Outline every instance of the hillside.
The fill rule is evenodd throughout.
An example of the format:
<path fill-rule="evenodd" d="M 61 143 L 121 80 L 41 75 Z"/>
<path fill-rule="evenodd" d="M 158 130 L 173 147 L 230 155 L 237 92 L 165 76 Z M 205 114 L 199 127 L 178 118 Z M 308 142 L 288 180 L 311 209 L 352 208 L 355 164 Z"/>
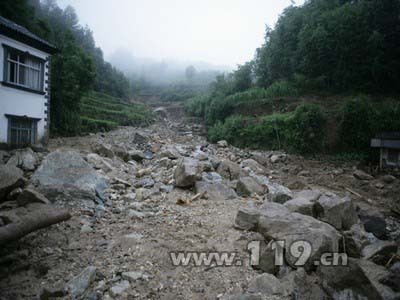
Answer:
<path fill-rule="evenodd" d="M 114 129 L 119 126 L 141 126 L 150 124 L 152 120 L 151 112 L 142 104 L 127 102 L 120 98 L 113 97 L 102 93 L 94 92 L 82 98 L 81 109 L 82 132 L 87 132 L 106 131 Z"/>

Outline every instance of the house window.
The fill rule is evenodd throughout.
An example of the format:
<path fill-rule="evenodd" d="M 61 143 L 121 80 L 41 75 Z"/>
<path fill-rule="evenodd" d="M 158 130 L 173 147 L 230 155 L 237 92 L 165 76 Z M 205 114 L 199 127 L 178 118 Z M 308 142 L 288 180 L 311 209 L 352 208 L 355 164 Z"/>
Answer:
<path fill-rule="evenodd" d="M 5 68 L 4 77 L 6 82 L 10 84 L 38 91 L 43 91 L 44 67 L 44 61 L 40 59 L 25 52 L 9 47 L 5 47 Z"/>
<path fill-rule="evenodd" d="M 11 146 L 16 147 L 23 147 L 32 144 L 36 144 L 37 132 L 37 124 L 38 120 L 26 117 L 12 116 L 8 116 L 8 141 Z"/>

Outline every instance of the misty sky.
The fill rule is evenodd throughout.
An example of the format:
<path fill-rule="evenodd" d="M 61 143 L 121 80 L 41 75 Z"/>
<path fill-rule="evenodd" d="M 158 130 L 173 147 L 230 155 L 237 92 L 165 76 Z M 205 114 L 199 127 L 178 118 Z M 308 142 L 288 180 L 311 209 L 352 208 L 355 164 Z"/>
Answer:
<path fill-rule="evenodd" d="M 58 4 L 64 9 L 68 4 L 75 8 L 82 25 L 87 24 L 93 31 L 97 45 L 103 49 L 106 58 L 116 50 L 120 48 L 132 51 L 134 56 L 150 58 L 158 60 L 167 59 L 176 59 L 184 61 L 203 61 L 219 65 L 228 65 L 233 67 L 252 59 L 256 48 L 262 44 L 266 25 L 273 26 L 282 10 L 291 4 L 291 0 L 58 0 Z M 305 0 L 296 0 L 296 4 L 302 4 Z"/>

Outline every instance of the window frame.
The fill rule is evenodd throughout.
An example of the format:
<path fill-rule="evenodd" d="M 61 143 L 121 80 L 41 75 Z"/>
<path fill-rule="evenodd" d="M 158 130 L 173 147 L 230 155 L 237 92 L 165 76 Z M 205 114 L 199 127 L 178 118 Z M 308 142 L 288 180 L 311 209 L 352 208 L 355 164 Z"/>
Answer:
<path fill-rule="evenodd" d="M 25 116 L 21 116 L 15 115 L 5 114 L 8 120 L 7 137 L 7 142 L 9 146 L 14 147 L 23 147 L 36 144 L 38 139 L 38 123 L 41 119 L 37 118 L 33 118 Z M 13 129 L 17 130 L 22 130 L 30 132 L 30 142 L 27 144 L 19 144 L 17 140 L 17 144 L 12 144 L 12 139 L 11 134 Z M 26 128 L 19 127 L 13 128 L 12 125 L 12 121 L 14 120 L 18 121 L 22 120 L 31 122 L 29 130 L 26 126 Z"/>
<path fill-rule="evenodd" d="M 31 54 L 27 51 L 23 51 L 5 44 L 2 44 L 4 52 L 3 70 L 4 68 L 2 85 L 22 90 L 39 94 L 45 95 L 45 68 L 46 60 Z M 35 89 L 25 85 L 18 83 L 19 79 L 19 73 L 21 66 L 35 71 L 39 71 L 39 78 L 40 82 L 39 85 L 39 89 Z M 21 62 L 19 60 L 20 55 L 26 55 L 39 62 L 40 66 L 39 69 Z M 16 69 L 17 71 L 15 76 L 18 82 L 9 82 L 9 64 L 16 64 Z M 9 53 L 12 51 L 16 51 L 18 56 L 18 61 L 9 58 Z"/>

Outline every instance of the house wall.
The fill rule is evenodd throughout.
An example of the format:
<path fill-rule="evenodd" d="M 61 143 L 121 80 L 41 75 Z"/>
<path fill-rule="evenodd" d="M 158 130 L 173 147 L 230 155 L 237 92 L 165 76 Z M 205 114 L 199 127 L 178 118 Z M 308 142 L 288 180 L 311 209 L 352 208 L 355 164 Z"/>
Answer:
<path fill-rule="evenodd" d="M 41 119 L 37 124 L 37 138 L 38 142 L 47 142 L 48 130 L 49 88 L 48 82 L 49 80 L 49 61 L 50 55 L 2 35 L 0 35 L 0 82 L 3 82 L 4 78 L 4 49 L 3 44 L 23 51 L 27 51 L 33 55 L 46 60 L 45 67 L 44 91 L 46 91 L 45 95 L 17 89 L 0 84 L 0 144 L 7 143 L 8 137 L 8 120 L 5 115 L 6 114 L 31 117 Z"/>

